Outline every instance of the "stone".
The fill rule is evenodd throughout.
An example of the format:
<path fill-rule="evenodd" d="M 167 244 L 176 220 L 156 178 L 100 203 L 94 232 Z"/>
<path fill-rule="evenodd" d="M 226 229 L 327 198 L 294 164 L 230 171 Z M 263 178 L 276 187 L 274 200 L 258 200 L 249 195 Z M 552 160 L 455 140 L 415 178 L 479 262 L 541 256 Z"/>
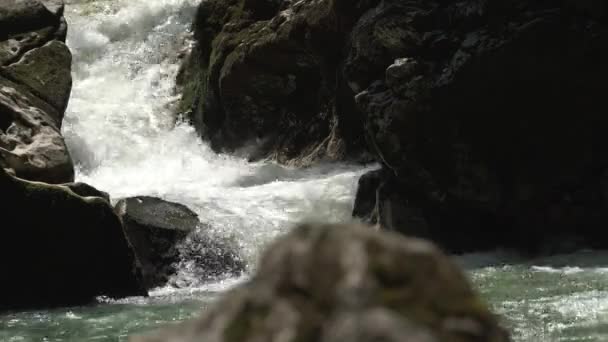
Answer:
<path fill-rule="evenodd" d="M 176 273 L 173 264 L 178 261 L 179 256 L 175 245 L 196 229 L 199 223 L 198 215 L 185 206 L 175 203 L 162 200 L 158 198 L 141 196 L 123 199 L 117 203 L 115 209 L 123 223 L 126 235 L 133 247 L 138 259 L 141 263 L 145 283 L 147 288 L 152 288 L 164 285 L 168 280 L 169 276 Z"/>
<path fill-rule="evenodd" d="M 147 336 L 131 337 L 131 342 L 258 341 L 361 341 L 412 341 L 421 342 L 458 341 L 509 342 L 508 335 L 472 289 L 462 271 L 433 245 L 425 241 L 376 230 L 369 226 L 347 225 L 302 225 L 269 246 L 256 273 L 249 281 L 226 294 L 215 305 L 206 309 L 201 318 Z"/>
<path fill-rule="evenodd" d="M 345 59 L 344 77 L 356 96 L 356 102 L 362 114 L 369 146 L 384 169 L 383 176 L 372 185 L 364 180 L 356 202 L 365 205 L 355 214 L 373 223 L 411 235 L 429 237 L 448 251 L 460 253 L 505 247 L 532 253 L 550 249 L 545 244 L 554 236 L 569 236 L 589 247 L 606 247 L 607 200 L 601 191 L 608 159 L 602 152 L 608 141 L 605 134 L 608 124 L 604 114 L 608 109 L 603 99 L 608 68 L 601 61 L 608 58 L 608 26 L 605 19 L 605 1 L 567 1 L 559 3 L 532 3 L 518 0 L 495 2 L 463 1 L 456 3 L 437 1 L 395 1 L 382 2 L 362 16 L 352 29 L 350 50 Z"/>
<path fill-rule="evenodd" d="M 46 102 L 50 104 L 59 112 L 63 113 L 67 106 L 72 84 L 71 73 L 71 54 L 65 43 L 53 40 L 38 48 L 29 51 L 24 54 L 19 61 L 6 66 L 1 70 L 4 76 L 14 80 L 17 80 Z"/>
<path fill-rule="evenodd" d="M 194 28 L 195 47 L 185 61 L 178 79 L 183 94 L 181 109 L 215 150 L 233 152 L 245 147 L 246 157 L 252 160 L 270 158 L 284 164 L 304 166 L 323 160 L 362 159 L 365 143 L 362 133 L 361 118 L 353 101 L 353 93 L 335 71 L 340 68 L 338 57 L 345 46 L 349 28 L 364 6 L 350 6 L 338 1 L 301 1 L 296 4 L 283 1 L 214 0 L 200 3 Z"/>
<path fill-rule="evenodd" d="M 0 6 L 0 166 L 22 178 L 53 183 L 68 183 L 74 180 L 73 164 L 60 130 L 71 90 L 71 53 L 64 43 L 67 27 L 63 14 L 63 2 L 59 0 L 6 0 Z"/>
<path fill-rule="evenodd" d="M 79 182 L 74 183 L 66 183 L 61 185 L 66 187 L 79 196 L 84 197 L 99 197 L 105 199 L 110 204 L 110 196 L 107 192 L 101 191 L 85 183 Z"/>
<path fill-rule="evenodd" d="M 228 246 L 205 234 L 206 225 L 201 224 L 197 214 L 184 205 L 149 196 L 139 196 L 120 200 L 116 205 L 115 209 L 123 223 L 126 235 L 133 247 L 138 258 L 142 265 L 144 280 L 147 288 L 153 288 L 165 285 L 176 272 L 180 261 L 184 260 L 193 262 L 194 266 L 200 270 L 201 275 L 207 279 L 227 274 L 238 274 L 244 270 L 245 265 L 240 259 L 237 253 Z"/>
<path fill-rule="evenodd" d="M 37 97 L 12 83 L 4 80 L 0 76 L 0 167 L 12 169 L 19 177 L 31 180 L 53 183 L 65 183 L 74 181 L 74 171 L 72 161 L 54 117 L 59 115 L 47 106 L 41 105 Z M 47 107 L 45 111 L 39 107 Z"/>
<path fill-rule="evenodd" d="M 28 181 L 13 177 L 0 168 L 0 188 L 5 199 L 0 207 L 1 226 L 0 253 L 0 262 L 3 274 L 3 290 L 0 294 L 0 310 L 80 305 L 92 302 L 99 296 L 107 296 L 113 298 L 147 295 L 141 283 L 141 276 L 132 250 L 124 234 L 120 221 L 106 200 L 98 197 L 81 197 L 65 186 Z"/>

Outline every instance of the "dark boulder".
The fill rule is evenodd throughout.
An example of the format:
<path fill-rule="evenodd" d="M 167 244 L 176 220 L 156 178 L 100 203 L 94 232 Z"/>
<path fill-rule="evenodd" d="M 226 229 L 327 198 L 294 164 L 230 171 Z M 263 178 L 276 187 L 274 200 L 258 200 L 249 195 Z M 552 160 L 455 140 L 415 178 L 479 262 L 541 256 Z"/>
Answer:
<path fill-rule="evenodd" d="M 206 226 L 200 223 L 197 214 L 182 204 L 167 201 L 154 197 L 140 196 L 120 200 L 116 205 L 115 209 L 122 220 L 126 234 L 133 247 L 138 258 L 142 265 L 144 279 L 147 289 L 165 285 L 171 276 L 176 273 L 179 262 L 185 259 L 192 262 L 205 275 L 210 278 L 228 273 L 239 273 L 243 271 L 244 265 L 234 250 L 206 235 L 204 231 Z"/>
<path fill-rule="evenodd" d="M 363 178 L 354 214 L 390 229 L 430 238 L 449 251 L 460 252 L 510 247 L 531 252 L 549 248 L 545 243 L 557 236 L 567 236 L 590 247 L 607 247 L 608 201 L 608 134 L 608 106 L 604 100 L 608 66 L 608 5 L 600 0 L 528 1 L 431 0 L 285 1 L 208 0 L 201 3 L 194 28 L 195 45 L 178 78 L 183 93 L 182 108 L 215 150 L 237 151 L 247 145 L 245 153 L 250 158 L 272 157 L 281 162 L 304 166 L 321 159 L 358 161 L 366 147 L 382 165 L 383 171 Z"/>
<path fill-rule="evenodd" d="M 125 237 L 121 224 L 107 200 L 99 197 L 81 197 L 65 186 L 26 181 L 9 175 L 0 167 L 0 186 L 4 200 L 0 208 L 0 261 L 2 272 L 2 290 L 0 294 L 0 310 L 10 309 L 76 305 L 92 302 L 98 295 L 116 298 L 130 296 L 147 295 L 141 284 L 141 275 L 131 248 Z"/>
<path fill-rule="evenodd" d="M 426 342 L 508 342 L 509 337 L 469 285 L 466 277 L 450 259 L 428 242 L 406 238 L 390 232 L 379 232 L 368 226 L 328 225 L 314 226 L 303 225 L 270 246 L 261 261 L 257 274 L 247 283 L 228 293 L 212 307 L 207 309 L 200 319 L 173 327 L 149 337 L 133 337 L 132 342 L 213 341 L 217 342 L 272 341 L 305 341 L 309 342 L 350 341 L 368 342 L 377 341 L 403 342 L 407 341 Z"/>
<path fill-rule="evenodd" d="M 195 47 L 182 69 L 179 79 L 183 94 L 182 107 L 201 134 L 217 150 L 234 151 L 247 146 L 246 156 L 253 159 L 270 157 L 282 163 L 306 165 L 322 159 L 337 160 L 359 158 L 365 149 L 361 117 L 353 100 L 354 95 L 336 70 L 339 68 L 349 29 L 369 1 L 301 1 L 296 4 L 288 1 L 212 0 L 202 2 L 198 11 L 194 28 Z"/>

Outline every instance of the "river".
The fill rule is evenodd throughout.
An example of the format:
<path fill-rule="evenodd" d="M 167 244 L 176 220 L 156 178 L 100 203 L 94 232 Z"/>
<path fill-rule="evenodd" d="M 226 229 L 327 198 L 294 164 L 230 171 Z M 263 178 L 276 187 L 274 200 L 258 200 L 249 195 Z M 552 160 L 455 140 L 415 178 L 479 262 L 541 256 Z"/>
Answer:
<path fill-rule="evenodd" d="M 178 98 L 174 90 L 174 80 L 178 69 L 180 52 L 188 43 L 188 31 L 198 0 L 67 0 L 66 14 L 69 24 L 68 44 L 73 53 L 73 91 L 64 122 L 64 135 L 77 166 L 77 179 L 110 193 L 114 200 L 133 195 L 151 195 L 182 203 L 196 211 L 204 222 L 209 223 L 212 236 L 233 244 L 248 264 L 248 273 L 254 272 L 256 261 L 267 244 L 299 221 L 342 221 L 349 221 L 358 177 L 371 168 L 356 165 L 326 164 L 303 170 L 286 168 L 269 162 L 250 163 L 241 157 L 216 154 L 198 138 L 193 128 L 172 115 Z M 591 251 L 527 260 L 506 252 L 493 252 L 454 257 L 467 271 L 472 281 L 512 333 L 515 341 L 563 342 L 608 340 L 608 253 Z M 134 297 L 116 301 L 100 298 L 97 305 L 52 310 L 17 312 L 0 315 L 0 341 L 126 341 L 128 335 L 193 317 L 229 288 L 245 280 L 247 275 L 237 278 L 224 278 L 211 282 L 200 282 L 200 269 L 186 259 L 168 287 L 153 290 L 149 298 Z"/>

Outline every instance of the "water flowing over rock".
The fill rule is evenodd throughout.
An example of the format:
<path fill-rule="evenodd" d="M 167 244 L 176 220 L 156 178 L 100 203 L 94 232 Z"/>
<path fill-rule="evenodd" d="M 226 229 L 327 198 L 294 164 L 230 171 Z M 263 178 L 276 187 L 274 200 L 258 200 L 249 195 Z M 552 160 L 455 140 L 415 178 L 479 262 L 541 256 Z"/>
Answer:
<path fill-rule="evenodd" d="M 430 243 L 420 240 L 406 238 L 390 232 L 380 232 L 365 226 L 333 225 L 302 225 L 269 247 L 255 276 L 247 283 L 228 293 L 198 320 L 177 326 L 149 337 L 133 337 L 132 342 L 257 341 L 405 341 L 429 342 L 448 341 L 507 342 L 509 338 L 470 287 L 464 275 L 452 262 Z"/>
<path fill-rule="evenodd" d="M 72 162 L 60 132 L 64 112 L 67 106 L 71 88 L 71 53 L 64 43 L 66 35 L 67 27 L 63 14 L 63 2 L 56 0 L 30 0 L 24 1 L 6 0 L 0 3 L 0 166 L 10 170 L 22 178 L 53 183 L 71 182 L 75 178 Z"/>
<path fill-rule="evenodd" d="M 66 186 L 27 181 L 13 177 L 0 168 L 0 188 L 5 199 L 0 207 L 1 217 L 0 260 L 3 282 L 0 294 L 0 310 L 20 308 L 77 305 L 93 301 L 98 296 L 121 297 L 147 294 L 140 283 L 141 279 L 132 250 L 125 237 L 120 221 L 107 200 L 101 197 L 85 197 L 77 195 L 70 187 L 79 192 L 84 191 L 83 187 L 75 185 Z M 96 192 L 89 188 L 89 195 Z"/>
<path fill-rule="evenodd" d="M 177 270 L 177 263 L 183 259 L 194 260 L 197 267 L 203 269 L 202 274 L 210 277 L 228 274 L 239 274 L 244 270 L 245 265 L 234 250 L 209 236 L 205 236 L 203 224 L 199 222 L 198 215 L 182 204 L 167 201 L 154 197 L 140 196 L 120 200 L 116 205 L 116 211 L 122 220 L 125 232 L 142 266 L 144 281 L 147 288 L 159 287 L 166 284 L 170 278 Z"/>

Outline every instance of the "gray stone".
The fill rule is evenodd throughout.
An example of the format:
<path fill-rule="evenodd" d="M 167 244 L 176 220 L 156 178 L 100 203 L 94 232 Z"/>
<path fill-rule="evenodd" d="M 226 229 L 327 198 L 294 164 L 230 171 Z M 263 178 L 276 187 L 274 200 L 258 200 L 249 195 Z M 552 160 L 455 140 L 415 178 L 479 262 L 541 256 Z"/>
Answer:
<path fill-rule="evenodd" d="M 62 42 L 52 40 L 43 46 L 29 51 L 22 56 L 20 60 L 5 67 L 0 70 L 4 75 L 26 86 L 42 99 L 54 106 L 57 111 L 64 112 L 67 106 L 72 85 L 71 72 L 71 54 L 66 45 Z"/>
<path fill-rule="evenodd" d="M 133 247 L 138 258 L 142 265 L 144 281 L 148 289 L 165 285 L 172 275 L 176 274 L 178 263 L 182 260 L 192 261 L 204 280 L 227 274 L 238 274 L 244 270 L 245 265 L 232 247 L 207 235 L 205 231 L 207 227 L 199 222 L 198 215 L 184 205 L 148 196 L 140 196 L 120 200 L 116 205 L 115 209 L 122 220 L 126 234 Z M 176 283 L 172 285 L 181 286 Z"/>
<path fill-rule="evenodd" d="M 393 233 L 377 231 L 367 226 L 345 225 L 302 225 L 267 248 L 257 272 L 249 282 L 228 293 L 211 308 L 207 308 L 200 319 L 173 327 L 149 336 L 132 337 L 131 342 L 244 342 L 248 341 L 365 342 L 381 341 L 398 342 L 506 342 L 510 339 L 469 285 L 466 277 L 451 260 L 430 243 L 416 239 L 409 239 Z"/>

